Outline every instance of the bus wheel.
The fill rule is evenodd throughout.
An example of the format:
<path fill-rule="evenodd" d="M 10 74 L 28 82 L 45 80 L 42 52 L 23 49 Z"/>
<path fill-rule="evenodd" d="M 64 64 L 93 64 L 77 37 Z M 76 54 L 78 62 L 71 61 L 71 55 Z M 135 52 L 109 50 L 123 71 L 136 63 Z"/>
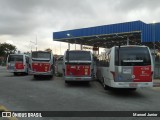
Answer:
<path fill-rule="evenodd" d="M 25 75 L 28 75 L 28 72 L 24 72 Z"/>
<path fill-rule="evenodd" d="M 130 91 L 136 91 L 137 88 L 129 88 Z"/>
<path fill-rule="evenodd" d="M 102 85 L 103 83 L 103 87 L 105 90 L 109 90 L 111 88 L 105 84 L 104 80 L 103 78 L 103 82 Z"/>
<path fill-rule="evenodd" d="M 52 79 L 53 77 L 53 75 L 49 75 L 49 79 Z"/>
<path fill-rule="evenodd" d="M 91 82 L 87 81 L 84 83 L 88 84 Z"/>
<path fill-rule="evenodd" d="M 36 75 L 34 75 L 34 79 L 38 79 L 38 76 Z"/>
<path fill-rule="evenodd" d="M 27 72 L 24 74 L 26 75 L 30 74 L 29 73 L 27 68 Z"/>
<path fill-rule="evenodd" d="M 106 90 L 109 90 L 109 87 L 107 85 L 103 84 L 103 88 Z"/>
<path fill-rule="evenodd" d="M 66 84 L 70 83 L 68 82 L 70 81 L 65 81 Z"/>
<path fill-rule="evenodd" d="M 17 74 L 18 73 L 14 72 L 14 76 L 17 76 Z"/>

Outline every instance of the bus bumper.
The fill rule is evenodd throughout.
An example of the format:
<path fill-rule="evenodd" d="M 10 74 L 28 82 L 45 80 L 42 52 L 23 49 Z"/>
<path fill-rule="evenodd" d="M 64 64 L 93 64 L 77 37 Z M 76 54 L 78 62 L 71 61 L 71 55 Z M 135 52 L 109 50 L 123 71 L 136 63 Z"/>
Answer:
<path fill-rule="evenodd" d="M 30 69 L 29 74 L 32 75 L 53 75 L 53 71 L 43 72 L 39 72 L 31 71 Z"/>
<path fill-rule="evenodd" d="M 92 81 L 94 79 L 91 77 L 77 77 L 65 76 L 64 79 L 66 81 Z"/>
<path fill-rule="evenodd" d="M 21 72 L 25 72 L 25 70 L 24 69 L 20 70 L 22 69 L 16 70 L 18 69 L 14 70 L 7 70 L 7 72 L 14 73 L 15 72 L 20 73 Z"/>
<path fill-rule="evenodd" d="M 153 87 L 153 82 L 114 82 L 112 81 L 110 86 L 114 88 L 142 88 Z"/>
<path fill-rule="evenodd" d="M 15 71 L 13 70 L 7 70 L 7 72 L 12 73 Z"/>

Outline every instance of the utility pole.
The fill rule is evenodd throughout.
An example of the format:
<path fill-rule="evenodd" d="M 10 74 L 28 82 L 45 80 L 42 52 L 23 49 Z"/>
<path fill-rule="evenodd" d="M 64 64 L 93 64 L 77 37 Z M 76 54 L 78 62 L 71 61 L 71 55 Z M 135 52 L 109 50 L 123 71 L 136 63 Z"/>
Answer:
<path fill-rule="evenodd" d="M 36 52 L 37 50 L 37 33 L 36 35 Z"/>

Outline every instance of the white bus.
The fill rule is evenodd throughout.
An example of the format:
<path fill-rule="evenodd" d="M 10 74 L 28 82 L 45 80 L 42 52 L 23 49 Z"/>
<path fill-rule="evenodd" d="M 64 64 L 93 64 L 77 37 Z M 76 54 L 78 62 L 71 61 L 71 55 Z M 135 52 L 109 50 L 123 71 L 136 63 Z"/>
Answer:
<path fill-rule="evenodd" d="M 112 88 L 129 88 L 133 90 L 136 90 L 136 88 L 147 87 L 152 87 L 153 85 L 153 74 L 154 70 L 153 65 L 153 61 L 151 55 L 150 49 L 146 46 L 142 46 L 133 45 L 129 46 L 116 46 L 112 47 L 109 51 L 99 56 L 97 64 L 97 76 L 98 78 L 102 83 L 105 89 Z"/>
<path fill-rule="evenodd" d="M 52 52 L 42 51 L 32 51 L 31 54 L 30 59 L 29 70 L 29 74 L 35 75 L 34 76 L 34 78 L 37 79 L 37 77 L 43 75 L 43 76 L 47 76 L 51 78 L 53 77 L 55 70 L 55 65 L 54 58 Z"/>
<path fill-rule="evenodd" d="M 94 73 L 93 66 L 93 57 L 91 52 L 90 51 L 76 50 L 67 50 L 64 55 L 63 64 L 63 76 L 66 84 L 67 83 L 73 81 L 84 81 L 88 82 L 93 80 L 93 71 Z"/>
<path fill-rule="evenodd" d="M 29 56 L 25 54 L 10 54 L 7 58 L 7 71 L 13 73 L 15 74 L 13 75 L 17 75 L 19 73 L 23 73 L 28 74 L 28 68 L 29 60 Z"/>

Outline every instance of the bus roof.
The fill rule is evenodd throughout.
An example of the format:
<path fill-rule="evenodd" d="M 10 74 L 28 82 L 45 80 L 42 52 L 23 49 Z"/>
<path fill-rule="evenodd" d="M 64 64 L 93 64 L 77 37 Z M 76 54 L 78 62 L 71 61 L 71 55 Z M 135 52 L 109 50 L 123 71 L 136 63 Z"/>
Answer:
<path fill-rule="evenodd" d="M 89 52 L 91 51 L 81 50 L 66 50 L 69 51 L 81 51 L 85 52 Z"/>
<path fill-rule="evenodd" d="M 149 46 L 141 45 L 122 45 L 124 46 L 120 46 L 120 47 L 147 47 Z M 115 47 L 119 47 L 119 46 L 114 46 Z"/>
<path fill-rule="evenodd" d="M 29 56 L 27 54 L 19 53 L 21 54 L 16 53 L 14 54 L 8 54 L 11 55 L 24 55 Z"/>
<path fill-rule="evenodd" d="M 34 52 L 51 52 L 49 51 L 31 51 Z"/>

